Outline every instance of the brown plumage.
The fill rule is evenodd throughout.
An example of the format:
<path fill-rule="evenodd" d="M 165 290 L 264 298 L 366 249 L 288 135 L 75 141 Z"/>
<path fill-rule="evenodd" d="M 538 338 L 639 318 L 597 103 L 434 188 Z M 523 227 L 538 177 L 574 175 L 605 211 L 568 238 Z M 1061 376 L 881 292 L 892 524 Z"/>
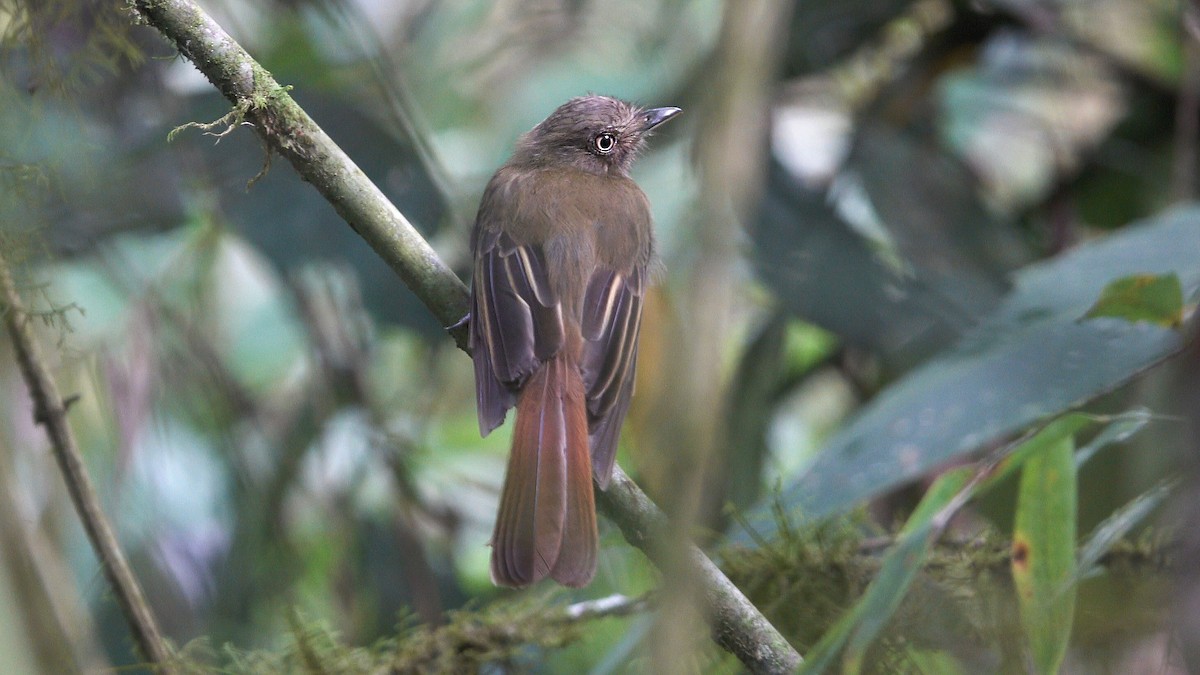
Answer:
<path fill-rule="evenodd" d="M 473 231 L 474 270 L 470 338 L 475 367 L 479 424 L 484 436 L 501 423 L 510 407 L 517 406 L 513 441 L 492 542 L 491 576 L 495 584 L 522 587 L 548 577 L 573 588 L 587 584 L 594 576 L 598 546 L 592 478 L 604 489 L 611 475 L 620 429 L 631 399 L 642 303 L 655 253 L 648 200 L 627 173 L 651 129 L 680 112 L 677 108 L 642 109 L 609 96 L 588 96 L 570 100 L 521 138 L 511 159 L 494 175 L 485 191 Z"/>

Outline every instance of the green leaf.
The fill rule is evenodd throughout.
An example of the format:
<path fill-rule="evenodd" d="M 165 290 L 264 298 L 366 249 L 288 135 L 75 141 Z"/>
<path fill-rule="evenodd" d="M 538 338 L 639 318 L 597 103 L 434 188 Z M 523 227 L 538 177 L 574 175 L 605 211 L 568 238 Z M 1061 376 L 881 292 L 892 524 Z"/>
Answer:
<path fill-rule="evenodd" d="M 1126 412 L 1113 420 L 1107 427 L 1093 437 L 1088 444 L 1076 452 L 1076 469 L 1080 468 L 1100 450 L 1114 443 L 1122 442 L 1145 427 L 1152 418 L 1151 412 L 1142 406 Z"/>
<path fill-rule="evenodd" d="M 1062 416 L 1047 424 L 1026 440 L 1019 442 L 1009 455 L 1002 460 L 992 474 L 986 479 L 984 487 L 989 488 L 1022 467 L 1029 457 L 1047 452 L 1056 445 L 1073 438 L 1076 434 L 1094 423 L 1108 419 L 1116 419 L 1105 430 L 1124 420 L 1127 414 L 1112 418 L 1086 415 L 1082 413 L 1071 413 Z"/>
<path fill-rule="evenodd" d="M 1027 458 L 1022 470 L 1013 539 L 1012 570 L 1023 626 L 1037 673 L 1057 673 L 1065 656 L 1070 637 L 1075 603 L 1075 586 L 1062 590 L 1076 572 L 1075 552 L 1077 495 L 1074 442 L 1065 438 L 1043 453 Z"/>
<path fill-rule="evenodd" d="M 841 655 L 841 671 L 849 673 L 861 670 L 867 650 L 897 610 L 924 563 L 930 548 L 946 524 L 944 511 L 953 504 L 953 511 L 967 501 L 989 490 L 1012 472 L 1022 468 L 1044 473 L 1045 458 L 1065 448 L 1073 448 L 1073 435 L 1101 418 L 1074 413 L 1055 420 L 1027 439 L 1010 447 L 1008 455 L 977 480 L 977 475 L 987 467 L 984 462 L 947 471 L 934 481 L 897 536 L 897 540 L 885 557 L 878 575 L 861 598 L 822 638 L 807 655 L 802 673 L 815 673 L 829 671 Z M 1071 535 L 1058 543 L 1073 556 L 1074 526 L 1074 464 L 1071 464 Z M 1114 418 L 1097 438 L 1114 428 L 1123 427 L 1130 417 L 1141 414 L 1139 409 Z M 1027 518 L 1037 515 L 1029 512 Z"/>
<path fill-rule="evenodd" d="M 1120 318 L 1130 322 L 1145 321 L 1168 327 L 1176 327 L 1181 323 L 1183 308 L 1183 290 L 1177 273 L 1160 275 L 1141 274 L 1123 277 L 1110 282 L 1103 290 L 1098 300 L 1086 314 L 1084 318 L 1109 317 Z"/>
<path fill-rule="evenodd" d="M 861 670 L 863 657 L 867 648 L 896 611 L 927 557 L 933 531 L 931 520 L 963 487 L 970 476 L 970 469 L 966 467 L 945 473 L 931 486 L 884 559 L 880 571 L 863 596 L 822 638 L 808 653 L 800 673 L 823 673 L 831 670 L 839 654 L 843 654 L 841 672 L 852 673 Z"/>
<path fill-rule="evenodd" d="M 1104 554 L 1156 509 L 1171 494 L 1172 484 L 1166 483 L 1157 486 L 1137 497 L 1113 513 L 1095 528 L 1084 545 L 1080 549 L 1075 573 L 1067 584 L 1073 584 L 1088 576 Z"/>
<path fill-rule="evenodd" d="M 1177 331 L 1147 322 L 1132 323 L 1107 317 L 1078 322 L 1111 278 L 1141 273 L 1177 275 L 1188 298 L 1200 287 L 1200 207 L 1168 211 L 1140 225 L 1131 225 L 1108 237 L 1081 246 L 1056 259 L 1026 267 L 1016 275 L 1015 286 L 1001 305 L 951 352 L 927 361 L 865 405 L 855 419 L 831 438 L 807 470 L 785 487 L 780 500 L 786 512 L 816 519 L 837 514 L 895 486 L 914 479 L 953 458 L 1085 403 L 1180 349 L 1183 341 Z M 760 502 L 744 519 L 763 539 L 771 540 L 777 527 L 770 504 Z M 752 538 L 739 531 L 732 541 L 749 546 Z"/>

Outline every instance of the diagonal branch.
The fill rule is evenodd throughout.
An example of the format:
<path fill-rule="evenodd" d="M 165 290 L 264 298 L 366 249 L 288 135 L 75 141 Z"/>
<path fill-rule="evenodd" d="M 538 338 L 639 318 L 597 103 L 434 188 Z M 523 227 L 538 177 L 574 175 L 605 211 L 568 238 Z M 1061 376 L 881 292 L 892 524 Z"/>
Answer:
<path fill-rule="evenodd" d="M 251 124 L 271 148 L 288 160 L 304 180 L 312 184 L 335 210 L 375 251 L 393 269 L 444 326 L 454 325 L 468 313 L 467 286 L 446 266 L 412 224 L 333 140 L 318 126 L 277 81 L 192 0 L 132 0 L 133 8 L 143 19 L 169 39 L 183 56 L 189 59 L 234 106 L 230 127 L 244 121 Z M 460 328 L 452 332 L 459 346 L 466 350 L 466 331 Z"/>
<path fill-rule="evenodd" d="M 18 363 L 33 400 L 35 420 L 46 429 L 53 451 L 78 514 L 143 657 L 163 672 L 170 672 L 170 653 L 148 604 L 105 515 L 84 466 L 81 454 L 66 417 L 67 405 L 59 394 L 56 384 L 44 362 L 30 326 L 30 314 L 23 305 L 4 256 L 0 253 L 0 309 L 12 340 Z"/>
<path fill-rule="evenodd" d="M 192 0 L 132 0 L 133 8 L 144 21 L 159 31 L 234 104 L 234 114 L 253 125 L 260 135 L 333 205 L 338 214 L 384 259 L 444 326 L 457 325 L 468 310 L 468 289 L 441 260 L 411 224 L 351 160 L 264 69 Z M 791 673 L 801 661 L 800 655 L 696 546 L 690 546 L 689 558 L 712 615 L 714 639 L 755 673 Z M 604 514 L 619 525 L 628 540 L 657 562 L 662 561 L 659 543 L 669 530 L 667 518 L 619 468 L 598 504 Z M 466 349 L 466 331 L 460 326 L 450 330 L 460 348 Z"/>

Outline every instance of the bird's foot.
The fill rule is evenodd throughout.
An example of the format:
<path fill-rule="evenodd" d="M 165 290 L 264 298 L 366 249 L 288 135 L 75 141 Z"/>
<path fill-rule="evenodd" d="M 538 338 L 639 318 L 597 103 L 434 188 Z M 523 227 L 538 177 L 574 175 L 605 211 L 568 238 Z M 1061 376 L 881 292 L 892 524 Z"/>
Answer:
<path fill-rule="evenodd" d="M 464 327 L 468 325 L 471 319 L 471 313 L 467 312 L 463 317 L 453 324 L 445 328 L 445 330 L 450 331 L 457 330 Z"/>

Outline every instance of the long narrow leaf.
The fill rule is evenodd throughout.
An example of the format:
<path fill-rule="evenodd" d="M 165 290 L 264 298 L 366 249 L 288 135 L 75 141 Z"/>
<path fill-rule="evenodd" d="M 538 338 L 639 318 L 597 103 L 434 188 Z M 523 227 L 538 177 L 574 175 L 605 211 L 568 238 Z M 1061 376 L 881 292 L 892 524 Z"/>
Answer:
<path fill-rule="evenodd" d="M 1147 425 L 1152 418 L 1151 412 L 1147 408 L 1140 407 L 1128 411 L 1116 418 L 1104 429 L 1100 432 L 1085 446 L 1076 452 L 1076 468 L 1081 467 L 1099 451 L 1114 443 L 1122 442 L 1139 431 Z"/>
<path fill-rule="evenodd" d="M 1057 443 L 1045 452 L 1029 457 L 1024 463 L 1019 489 L 1013 541 L 1012 567 L 1022 622 L 1037 673 L 1056 674 L 1065 656 L 1071 632 L 1075 601 L 1074 586 L 1062 593 L 1063 584 L 1074 576 L 1076 567 L 1075 549 L 1077 496 L 1074 442 L 1068 438 Z"/>
<path fill-rule="evenodd" d="M 1163 483 L 1140 495 L 1112 514 L 1095 528 L 1079 552 L 1076 572 L 1067 583 L 1072 585 L 1089 575 L 1100 559 L 1120 540 L 1157 508 L 1170 494 L 1173 487 L 1172 483 Z"/>
<path fill-rule="evenodd" d="M 1156 489 L 1129 504 L 1098 528 L 1075 564 L 1076 469 L 1078 453 L 1074 453 L 1074 436 L 1100 421 L 1107 424 L 1080 453 L 1092 454 L 1139 431 L 1150 418 L 1148 411 L 1138 408 L 1116 416 L 1101 417 L 1075 413 L 1062 416 L 1008 450 L 1009 454 L 991 467 L 963 467 L 944 473 L 931 485 L 885 557 L 878 576 L 857 603 L 822 638 L 808 655 L 802 673 L 824 673 L 840 662 L 840 672 L 854 673 L 862 669 L 867 650 L 896 612 L 951 513 L 971 499 L 986 492 L 1015 471 L 1022 470 L 1014 544 L 1014 575 L 1021 598 L 1023 619 L 1041 672 L 1053 672 L 1065 653 L 1073 615 L 1074 587 L 1080 574 L 1165 497 L 1165 487 Z"/>
<path fill-rule="evenodd" d="M 924 562 L 936 533 L 932 521 L 939 512 L 957 498 L 973 476 L 970 466 L 946 472 L 935 481 L 901 531 L 896 542 L 885 557 L 879 573 L 862 598 L 824 635 L 822 639 L 807 655 L 801 673 L 822 673 L 830 669 L 844 649 L 842 672 L 852 673 L 860 670 L 865 652 L 896 611 Z"/>

